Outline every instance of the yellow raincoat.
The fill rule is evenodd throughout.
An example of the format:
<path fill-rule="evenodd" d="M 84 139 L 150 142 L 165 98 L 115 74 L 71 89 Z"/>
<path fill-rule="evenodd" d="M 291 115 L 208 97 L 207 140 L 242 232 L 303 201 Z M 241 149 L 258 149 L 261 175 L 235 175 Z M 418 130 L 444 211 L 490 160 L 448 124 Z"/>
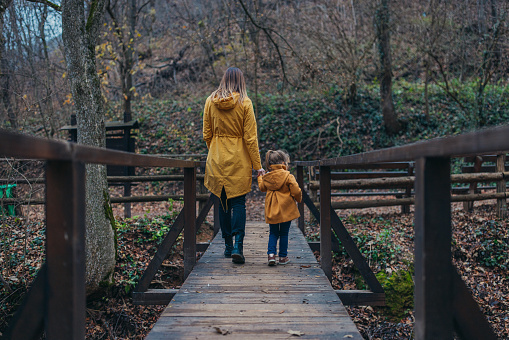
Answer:
<path fill-rule="evenodd" d="M 258 170 L 262 168 L 259 154 L 257 134 L 257 127 L 251 100 L 247 97 L 242 104 L 237 104 L 240 95 L 236 92 L 230 97 L 222 99 L 208 97 L 206 101 L 203 118 L 203 136 L 209 150 L 206 165 L 205 179 L 204 184 L 214 195 L 220 197 L 223 186 L 228 199 L 244 195 L 251 191 L 252 175 L 252 169 Z"/>
<path fill-rule="evenodd" d="M 295 178 L 287 169 L 285 165 L 281 164 L 274 164 L 270 166 L 270 172 L 263 176 L 257 177 L 260 191 L 267 192 L 265 202 L 265 215 L 266 223 L 271 224 L 276 224 L 290 221 L 300 216 L 295 200 L 300 203 L 302 200 L 302 192 Z"/>

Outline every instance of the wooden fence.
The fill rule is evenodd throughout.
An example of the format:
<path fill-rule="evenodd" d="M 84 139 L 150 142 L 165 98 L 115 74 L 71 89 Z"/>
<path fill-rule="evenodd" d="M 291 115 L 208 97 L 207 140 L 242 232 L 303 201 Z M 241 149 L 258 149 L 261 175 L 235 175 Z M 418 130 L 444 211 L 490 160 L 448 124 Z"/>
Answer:
<path fill-rule="evenodd" d="M 183 182 L 184 178 L 183 174 L 166 174 L 164 175 L 155 175 L 107 176 L 107 181 L 110 186 L 124 186 L 124 194 L 120 197 L 111 197 L 110 201 L 113 205 L 123 203 L 125 208 L 124 213 L 124 217 L 131 217 L 131 203 L 168 201 L 169 199 L 180 200 L 184 198 L 182 194 L 160 195 L 148 196 L 150 195 L 134 196 L 131 195 L 131 188 L 133 183 L 158 182 Z M 23 197 L 0 197 L 0 206 L 11 205 L 18 207 L 24 205 L 41 205 L 45 204 L 45 198 L 34 198 L 30 195 Z M 198 190 L 197 199 L 200 203 L 200 208 L 203 207 L 209 196 L 204 185 L 204 174 L 205 162 L 197 160 L 196 164 L 201 173 L 197 173 L 196 177 L 198 181 Z M 0 178 L 0 185 L 11 184 L 15 184 L 18 186 L 24 186 L 41 185 L 45 184 L 45 178 L 16 177 L 18 178 Z M 150 155 L 155 157 L 170 158 L 168 157 L 180 158 L 196 158 L 201 159 L 207 156 L 203 154 L 197 154 L 165 155 Z M 33 159 L 17 160 L 18 161 L 37 161 Z"/>
<path fill-rule="evenodd" d="M 413 176 L 414 162 L 387 162 L 367 165 L 356 165 L 342 166 L 341 169 L 370 169 L 374 171 L 331 172 L 331 189 L 340 190 L 340 192 L 332 192 L 331 196 L 347 196 L 351 197 L 370 196 L 384 196 L 384 198 L 361 200 L 353 200 L 333 202 L 333 209 L 359 209 L 372 207 L 393 206 L 401 205 L 403 213 L 409 213 L 408 207 L 415 202 L 413 189 L 416 176 Z M 462 187 L 455 186 L 451 187 L 451 202 L 464 202 L 464 210 L 472 210 L 472 202 L 484 200 L 497 199 L 497 213 L 502 218 L 505 211 L 501 208 L 503 203 L 507 198 L 507 181 L 509 177 L 508 166 L 503 166 L 507 159 L 506 153 L 496 155 L 478 155 L 474 157 L 464 157 L 468 161 L 474 158 L 479 166 L 463 166 L 462 170 L 466 173 L 451 175 L 451 184 L 469 184 Z M 314 169 L 319 166 L 306 166 L 310 179 L 308 186 L 313 201 L 318 205 L 319 173 Z M 483 160 L 493 162 L 498 165 L 479 167 Z M 496 186 L 478 186 L 477 183 L 488 183 L 497 182 Z M 405 169 L 408 171 L 380 171 L 380 169 Z M 296 162 L 297 165 L 311 163 L 309 162 Z M 389 199 L 388 196 L 395 196 L 397 199 Z M 352 189 L 356 192 L 344 192 Z M 485 192 L 489 190 L 495 190 L 495 192 Z"/>

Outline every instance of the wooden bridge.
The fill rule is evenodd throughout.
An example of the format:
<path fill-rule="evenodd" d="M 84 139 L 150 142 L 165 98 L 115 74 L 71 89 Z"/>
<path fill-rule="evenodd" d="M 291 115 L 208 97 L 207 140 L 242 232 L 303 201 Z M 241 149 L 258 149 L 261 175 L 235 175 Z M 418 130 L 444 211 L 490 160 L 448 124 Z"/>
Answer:
<path fill-rule="evenodd" d="M 362 339 L 355 326 L 316 260 L 300 230 L 295 225 L 290 229 L 289 242 L 289 257 L 291 261 L 288 265 L 271 267 L 267 266 L 266 250 L 268 239 L 268 226 L 264 223 L 248 222 L 246 228 L 245 247 L 246 264 L 236 265 L 223 256 L 224 243 L 219 234 L 210 245 L 178 292 L 173 298 L 146 339 L 184 338 L 189 339 L 207 339 L 226 334 L 239 339 L 258 339 L 262 337 L 269 339 L 287 339 L 293 333 L 304 338 L 316 338 L 338 339 L 345 338 Z"/>
<path fill-rule="evenodd" d="M 415 161 L 415 339 L 453 339 L 454 332 L 463 339 L 496 339 L 495 334 L 451 262 L 450 158 L 509 150 L 509 125 L 487 130 L 356 155 L 310 162 L 297 162 L 297 180 L 303 188 L 303 166 L 318 166 L 320 173 L 319 183 L 320 203 L 317 209 L 305 191 L 298 226 L 292 228 L 290 247 L 291 264 L 274 268 L 266 266 L 266 229 L 249 223 L 246 241 L 246 264 L 238 267 L 222 257 L 221 238 L 217 236 L 210 245 L 196 244 L 196 233 L 213 205 L 216 215 L 218 207 L 211 195 L 197 216 L 196 207 L 196 162 L 132 154 L 19 135 L 0 129 L 0 156 L 46 159 L 46 259 L 23 303 L 18 309 L 2 339 L 37 339 L 44 331 L 47 339 L 84 339 L 85 325 L 84 203 L 85 163 L 93 163 L 123 166 L 168 167 L 183 169 L 184 206 L 135 289 L 133 302 L 143 304 L 170 304 L 147 338 L 205 338 L 227 334 L 244 338 L 287 338 L 293 334 L 309 338 L 362 338 L 344 309 L 343 304 L 383 304 L 384 291 L 331 205 L 331 169 L 383 162 Z M 333 291 L 329 282 L 332 276 L 332 247 L 337 241 L 332 232 L 336 235 L 369 286 L 370 291 Z M 184 274 L 187 279 L 179 291 L 149 289 L 152 278 L 182 231 L 184 235 Z M 304 224 L 305 205 L 320 224 L 320 267 L 316 262 L 301 232 Z M 197 251 L 206 249 L 206 254 L 196 263 Z"/>

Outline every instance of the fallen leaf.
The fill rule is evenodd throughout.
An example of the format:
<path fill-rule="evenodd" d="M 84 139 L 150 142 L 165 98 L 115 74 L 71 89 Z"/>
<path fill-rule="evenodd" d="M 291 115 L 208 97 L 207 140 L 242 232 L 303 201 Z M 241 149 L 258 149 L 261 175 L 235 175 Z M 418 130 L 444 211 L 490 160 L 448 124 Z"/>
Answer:
<path fill-rule="evenodd" d="M 289 330 L 287 333 L 293 336 L 297 336 L 299 337 L 303 335 L 304 335 L 306 334 L 300 331 Z"/>
<path fill-rule="evenodd" d="M 219 328 L 221 327 L 216 326 L 212 327 L 215 329 L 217 333 L 224 335 L 230 334 L 231 332 L 230 330 L 226 330 Z"/>

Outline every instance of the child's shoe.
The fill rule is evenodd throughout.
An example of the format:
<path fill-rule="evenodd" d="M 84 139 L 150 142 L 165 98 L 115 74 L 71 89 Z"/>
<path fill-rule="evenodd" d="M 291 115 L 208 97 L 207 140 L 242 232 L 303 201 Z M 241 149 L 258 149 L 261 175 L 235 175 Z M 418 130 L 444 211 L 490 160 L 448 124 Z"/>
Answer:
<path fill-rule="evenodd" d="M 287 257 L 280 257 L 279 260 L 279 265 L 285 265 L 289 263 L 290 261 L 291 260 Z"/>
<path fill-rule="evenodd" d="M 268 257 L 268 266 L 275 266 L 276 264 L 275 254 L 269 254 Z"/>

